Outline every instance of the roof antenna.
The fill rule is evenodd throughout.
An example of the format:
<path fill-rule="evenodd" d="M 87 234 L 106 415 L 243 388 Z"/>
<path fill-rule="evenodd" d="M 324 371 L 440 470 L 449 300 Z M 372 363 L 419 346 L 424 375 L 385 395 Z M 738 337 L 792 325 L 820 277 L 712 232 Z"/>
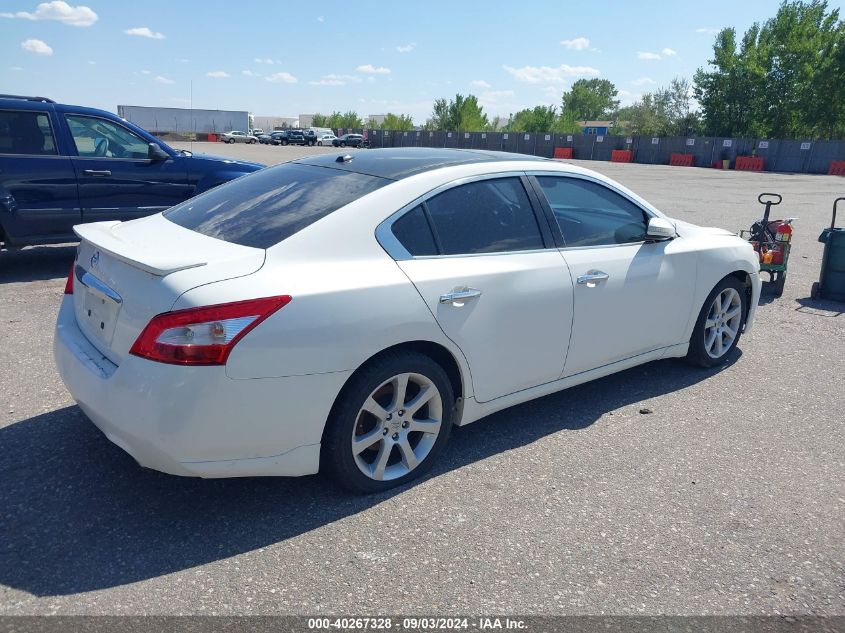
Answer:
<path fill-rule="evenodd" d="M 347 154 L 340 156 L 340 155 L 336 158 L 336 162 L 341 163 L 346 163 L 351 162 L 353 158 L 351 155 Z"/>

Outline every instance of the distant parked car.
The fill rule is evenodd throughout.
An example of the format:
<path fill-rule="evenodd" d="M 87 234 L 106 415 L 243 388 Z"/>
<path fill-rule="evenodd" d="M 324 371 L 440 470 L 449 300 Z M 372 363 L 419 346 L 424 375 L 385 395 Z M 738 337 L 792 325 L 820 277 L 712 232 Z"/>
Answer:
<path fill-rule="evenodd" d="M 267 133 L 263 133 L 257 136 L 259 144 L 270 144 L 272 139 L 272 133 L 268 132 Z"/>
<path fill-rule="evenodd" d="M 354 147 L 361 147 L 366 145 L 367 143 L 362 135 L 358 134 L 345 134 L 338 138 L 336 138 L 332 141 L 332 145 L 336 147 L 345 147 L 349 146 Z"/>
<path fill-rule="evenodd" d="M 306 145 L 313 146 L 317 144 L 318 136 L 316 132 L 310 129 L 303 131 L 304 140 Z"/>
<path fill-rule="evenodd" d="M 243 131 L 231 131 L 221 135 L 220 140 L 227 143 L 244 143 L 253 144 L 258 142 L 258 138 Z"/>
<path fill-rule="evenodd" d="M 278 143 L 272 143 L 274 144 L 287 145 L 291 144 L 298 145 L 302 145 L 307 144 L 302 130 L 284 130 L 277 133 L 274 133 L 274 135 L 278 134 Z"/>
<path fill-rule="evenodd" d="M 257 138 L 264 134 L 264 130 L 260 128 L 254 128 L 250 133 L 251 135 L 256 137 Z"/>
<path fill-rule="evenodd" d="M 154 214 L 225 182 L 262 168 L 261 164 L 238 161 L 173 149 L 144 130 L 110 112 L 84 107 L 58 104 L 47 98 L 0 95 L 0 244 L 10 247 L 78 241 L 72 226 L 94 221 L 123 221 Z"/>
<path fill-rule="evenodd" d="M 316 145 L 320 146 L 325 145 L 331 145 L 335 139 L 338 139 L 334 134 L 330 133 L 325 133 L 318 136 Z"/>

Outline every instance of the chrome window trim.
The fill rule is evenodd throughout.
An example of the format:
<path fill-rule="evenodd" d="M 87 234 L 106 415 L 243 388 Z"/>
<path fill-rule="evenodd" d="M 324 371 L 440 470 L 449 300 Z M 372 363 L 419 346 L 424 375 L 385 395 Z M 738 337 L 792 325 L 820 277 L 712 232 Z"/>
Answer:
<path fill-rule="evenodd" d="M 526 172 L 526 176 L 543 177 L 573 178 L 587 181 L 604 187 L 620 196 L 631 203 L 645 213 L 649 218 L 660 217 L 650 209 L 646 208 L 639 202 L 623 191 L 604 181 L 586 174 L 580 174 L 564 172 L 533 170 Z M 581 246 L 564 246 L 557 249 L 561 251 L 590 250 L 590 249 L 624 247 L 634 245 L 641 245 L 652 242 L 649 240 L 642 240 L 634 242 L 627 242 L 619 244 L 605 244 Z M 566 242 L 566 238 L 558 224 L 557 228 L 561 235 L 563 235 L 564 245 Z M 551 204 L 546 200 L 551 209 Z"/>
<path fill-rule="evenodd" d="M 445 191 L 468 183 L 501 178 L 521 178 L 529 174 L 524 171 L 504 171 L 493 173 L 481 174 L 459 178 L 440 185 L 413 200 L 389 216 L 376 227 L 375 237 L 384 250 L 396 261 L 405 261 L 417 259 L 434 259 L 524 254 L 550 251 L 557 249 L 555 245 L 538 249 L 514 251 L 497 251 L 485 253 L 448 254 L 438 255 L 412 256 L 399 241 L 392 232 L 392 224 L 408 212 L 435 196 Z M 526 191 L 526 195 L 531 203 L 530 193 Z M 538 225 L 538 231 L 542 239 L 542 232 Z M 536 216 L 535 211 L 532 204 L 531 211 Z"/>

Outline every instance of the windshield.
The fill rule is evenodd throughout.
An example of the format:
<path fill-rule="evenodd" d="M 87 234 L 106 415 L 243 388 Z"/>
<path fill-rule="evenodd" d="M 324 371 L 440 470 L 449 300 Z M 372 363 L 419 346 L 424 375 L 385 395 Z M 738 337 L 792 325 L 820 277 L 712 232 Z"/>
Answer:
<path fill-rule="evenodd" d="M 351 202 L 391 182 L 387 179 L 336 169 L 292 163 L 285 163 L 237 179 L 187 201 L 164 212 L 164 217 L 177 224 L 207 236 L 242 245 L 260 248 L 269 248 Z"/>

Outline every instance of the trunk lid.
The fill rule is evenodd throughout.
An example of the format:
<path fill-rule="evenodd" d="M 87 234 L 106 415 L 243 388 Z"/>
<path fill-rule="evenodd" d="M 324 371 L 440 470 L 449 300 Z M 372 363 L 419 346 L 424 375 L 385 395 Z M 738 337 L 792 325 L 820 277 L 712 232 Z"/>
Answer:
<path fill-rule="evenodd" d="M 158 215 L 127 222 L 103 222 L 79 225 L 73 228 L 81 240 L 74 272 L 74 306 L 78 325 L 86 337 L 106 358 L 119 365 L 140 333 L 153 316 L 170 310 L 181 294 L 200 285 L 251 274 L 260 269 L 265 260 L 265 250 L 235 244 L 212 238 L 182 227 Z"/>

